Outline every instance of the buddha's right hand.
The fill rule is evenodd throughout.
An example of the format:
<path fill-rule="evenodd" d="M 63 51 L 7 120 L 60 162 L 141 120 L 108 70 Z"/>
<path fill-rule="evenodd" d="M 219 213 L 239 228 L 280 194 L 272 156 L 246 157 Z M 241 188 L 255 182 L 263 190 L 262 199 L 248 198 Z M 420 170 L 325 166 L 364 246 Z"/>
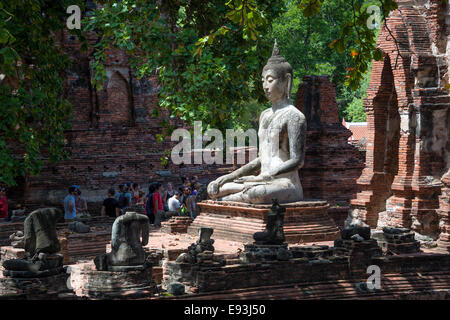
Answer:
<path fill-rule="evenodd" d="M 224 175 L 211 182 L 208 186 L 207 189 L 208 194 L 215 195 L 219 193 L 219 190 L 223 185 L 233 179 L 228 175 Z"/>
<path fill-rule="evenodd" d="M 208 184 L 207 191 L 207 193 L 210 195 L 214 195 L 218 194 L 219 188 L 219 184 L 218 186 L 217 180 L 215 180 Z"/>

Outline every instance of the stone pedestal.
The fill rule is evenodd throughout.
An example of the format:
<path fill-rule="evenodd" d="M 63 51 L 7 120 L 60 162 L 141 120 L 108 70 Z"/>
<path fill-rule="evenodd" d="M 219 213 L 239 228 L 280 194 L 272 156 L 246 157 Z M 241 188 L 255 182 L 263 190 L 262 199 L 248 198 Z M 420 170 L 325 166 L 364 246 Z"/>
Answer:
<path fill-rule="evenodd" d="M 149 297 L 157 292 L 156 284 L 152 278 L 152 268 L 150 267 L 143 270 L 137 270 L 125 272 L 97 271 L 92 263 L 71 266 L 71 277 L 70 282 L 76 295 L 81 297 L 119 299 Z"/>
<path fill-rule="evenodd" d="M 209 227 L 214 229 L 214 238 L 244 242 L 253 242 L 253 233 L 265 230 L 267 215 L 271 207 L 271 204 L 258 205 L 232 202 L 205 200 L 196 204 L 202 209 L 200 214 L 188 228 L 188 233 L 194 235 L 198 234 L 199 227 Z M 327 211 L 329 204 L 325 201 L 314 201 L 303 201 L 292 203 L 282 204 L 286 209 L 284 216 L 284 232 L 287 243 L 300 243 L 318 241 L 331 241 L 339 238 L 339 230 L 332 219 L 328 216 Z"/>

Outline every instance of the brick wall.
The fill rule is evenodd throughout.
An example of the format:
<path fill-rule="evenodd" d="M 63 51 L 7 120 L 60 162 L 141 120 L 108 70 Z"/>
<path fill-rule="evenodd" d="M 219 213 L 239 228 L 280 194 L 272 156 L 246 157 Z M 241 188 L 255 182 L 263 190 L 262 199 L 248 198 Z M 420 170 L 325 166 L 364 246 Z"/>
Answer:
<path fill-rule="evenodd" d="M 353 198 L 357 192 L 356 180 L 364 167 L 364 154 L 348 143 L 348 139 L 351 135 L 350 131 L 342 125 L 339 119 L 334 87 L 326 76 L 306 76 L 297 92 L 296 107 L 305 114 L 308 126 L 307 130 L 305 163 L 303 168 L 299 171 L 301 182 L 304 189 L 305 198 L 312 199 L 325 199 L 329 201 L 332 207 L 339 205 L 344 211 L 348 210 L 349 199 Z"/>

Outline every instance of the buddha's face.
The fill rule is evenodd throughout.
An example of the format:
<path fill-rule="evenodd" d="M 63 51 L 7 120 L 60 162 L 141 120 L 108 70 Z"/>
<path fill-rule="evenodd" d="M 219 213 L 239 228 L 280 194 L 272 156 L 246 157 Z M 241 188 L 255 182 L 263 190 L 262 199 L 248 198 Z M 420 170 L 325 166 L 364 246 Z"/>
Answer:
<path fill-rule="evenodd" d="M 275 71 L 271 69 L 263 71 L 262 76 L 263 88 L 267 98 L 273 103 L 287 97 L 287 85 L 290 80 L 290 74 L 286 75 L 283 79 L 277 75 Z"/>

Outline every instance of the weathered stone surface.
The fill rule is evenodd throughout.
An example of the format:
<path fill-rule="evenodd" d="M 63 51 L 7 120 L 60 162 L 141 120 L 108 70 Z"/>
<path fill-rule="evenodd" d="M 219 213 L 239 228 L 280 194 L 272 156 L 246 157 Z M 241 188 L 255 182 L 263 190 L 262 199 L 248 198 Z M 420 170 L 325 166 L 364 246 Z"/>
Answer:
<path fill-rule="evenodd" d="M 384 227 L 383 230 L 384 237 L 384 241 L 380 242 L 384 252 L 388 255 L 401 254 L 406 254 L 420 252 L 420 243 L 415 238 L 415 233 L 410 230 L 406 228 L 402 228 Z"/>
<path fill-rule="evenodd" d="M 214 240 L 210 238 L 214 230 L 211 228 L 201 227 L 198 231 L 198 240 L 190 245 L 187 253 L 182 253 L 176 260 L 176 262 L 183 263 L 198 263 L 205 262 L 202 260 L 208 260 L 210 259 L 205 259 L 205 255 L 198 259 L 199 255 L 205 252 L 209 252 L 212 260 L 212 255 L 214 251 L 214 245 L 213 247 Z"/>
<path fill-rule="evenodd" d="M 251 244 L 247 244 L 244 251 L 240 255 L 240 259 L 242 263 L 253 263 L 271 261 L 286 261 L 294 257 L 288 248 L 287 244 L 281 245 L 271 245 L 263 244 L 265 245 Z"/>
<path fill-rule="evenodd" d="M 182 283 L 178 282 L 173 282 L 169 284 L 168 289 L 168 293 L 175 295 L 183 295 L 185 292 L 185 287 Z"/>
<path fill-rule="evenodd" d="M 145 264 L 146 258 L 146 254 L 142 246 L 144 246 L 148 243 L 149 233 L 149 221 L 147 216 L 135 213 L 136 212 L 128 212 L 115 219 L 112 229 L 111 246 L 111 252 L 105 255 L 101 255 L 95 259 L 97 270 L 101 271 L 117 269 L 121 270 L 124 268 L 112 268 L 115 267 L 128 267 L 132 266 L 138 269 Z"/>
<path fill-rule="evenodd" d="M 68 224 L 69 231 L 70 230 L 77 233 L 88 233 L 90 230 L 90 226 L 78 221 L 75 221 Z"/>
<path fill-rule="evenodd" d="M 208 194 L 210 198 L 225 201 L 267 204 L 275 197 L 281 203 L 288 203 L 303 200 L 303 191 L 297 171 L 304 165 L 305 152 L 306 126 L 305 116 L 291 104 L 290 97 L 293 75 L 292 67 L 280 54 L 276 41 L 272 54 L 262 72 L 264 90 L 268 99 L 272 103 L 272 107 L 263 111 L 260 117 L 258 136 L 259 140 L 258 156 L 254 160 L 229 174 L 220 177 L 208 185 Z"/>
<path fill-rule="evenodd" d="M 14 233 L 10 236 L 11 244 L 11 246 L 15 248 L 24 248 L 24 235 L 22 231 L 18 231 Z"/>
<path fill-rule="evenodd" d="M 3 273 L 4 276 L 25 278 L 42 277 L 53 275 L 63 272 L 62 266 L 63 256 L 57 253 L 60 249 L 60 244 L 56 232 L 56 223 L 64 217 L 62 211 L 56 208 L 46 208 L 33 211 L 26 219 L 24 223 L 24 233 L 23 237 L 24 243 L 25 255 L 25 259 L 18 259 L 4 260 L 2 264 L 4 268 Z"/>
<path fill-rule="evenodd" d="M 364 227 L 356 225 L 351 225 L 347 227 L 346 227 L 341 231 L 341 235 L 342 239 L 346 239 L 347 240 L 351 239 L 353 235 L 358 235 L 364 239 L 365 240 L 369 240 L 371 236 L 371 232 L 370 227 Z"/>
<path fill-rule="evenodd" d="M 7 299 L 11 299 L 18 300 L 16 299 L 31 300 L 38 299 L 53 300 L 58 299 L 58 294 L 72 291 L 67 286 L 67 280 L 70 275 L 63 271 L 57 274 L 43 277 L 24 278 L 20 277 L 17 278 L 13 277 L 6 277 L 0 276 L 0 299 L 4 300 Z"/>

